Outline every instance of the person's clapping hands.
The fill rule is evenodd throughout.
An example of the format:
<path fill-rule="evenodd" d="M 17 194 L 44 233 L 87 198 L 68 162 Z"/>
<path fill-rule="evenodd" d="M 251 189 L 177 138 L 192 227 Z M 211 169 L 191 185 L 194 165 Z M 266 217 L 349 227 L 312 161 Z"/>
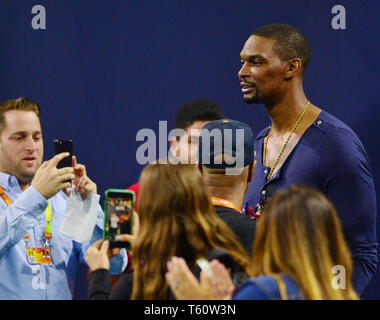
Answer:
<path fill-rule="evenodd" d="M 210 267 L 212 271 L 212 277 L 210 295 L 210 299 L 215 300 L 231 300 L 235 287 L 230 276 L 230 273 L 222 263 L 215 259 L 210 262 Z"/>
<path fill-rule="evenodd" d="M 230 300 L 235 288 L 233 284 L 229 273 L 225 266 L 217 260 L 212 260 L 209 264 L 211 271 L 211 275 L 207 275 L 206 271 L 202 270 L 200 276 L 200 283 L 195 277 L 188 267 L 184 259 L 176 257 L 172 257 L 172 259 L 167 263 L 168 271 L 165 275 L 167 281 L 175 297 L 180 300 L 199 300 L 197 299 L 205 300 L 209 299 L 214 300 Z"/>
<path fill-rule="evenodd" d="M 201 280 L 200 283 L 189 269 L 184 259 L 177 257 L 172 257 L 170 261 L 167 264 L 168 272 L 164 275 L 171 289 L 177 300 L 204 300 L 209 299 L 210 293 L 210 280 L 203 271 L 202 271 L 200 276 Z"/>

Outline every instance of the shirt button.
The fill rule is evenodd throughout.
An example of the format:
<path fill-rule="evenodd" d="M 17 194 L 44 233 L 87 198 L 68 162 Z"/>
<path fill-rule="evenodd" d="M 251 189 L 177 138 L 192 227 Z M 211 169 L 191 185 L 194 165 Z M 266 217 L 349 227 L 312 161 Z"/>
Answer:
<path fill-rule="evenodd" d="M 266 170 L 265 168 L 264 173 L 267 174 L 268 172 L 267 168 Z"/>
<path fill-rule="evenodd" d="M 261 193 L 264 197 L 266 193 L 266 192 L 264 189 Z"/>
<path fill-rule="evenodd" d="M 318 120 L 317 123 L 319 125 L 323 122 L 320 120 Z"/>

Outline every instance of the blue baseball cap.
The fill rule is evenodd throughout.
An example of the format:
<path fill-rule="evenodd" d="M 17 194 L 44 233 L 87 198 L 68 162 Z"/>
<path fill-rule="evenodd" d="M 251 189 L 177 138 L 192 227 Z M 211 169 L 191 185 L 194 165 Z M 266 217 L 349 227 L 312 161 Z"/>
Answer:
<path fill-rule="evenodd" d="M 207 123 L 202 128 L 199 139 L 198 152 L 198 157 L 199 163 L 209 168 L 219 169 L 232 168 L 241 168 L 252 164 L 254 159 L 254 137 L 250 126 L 241 122 L 229 119 L 222 119 Z M 214 158 L 218 155 L 227 154 L 233 157 L 228 160 L 228 161 L 221 157 Z"/>

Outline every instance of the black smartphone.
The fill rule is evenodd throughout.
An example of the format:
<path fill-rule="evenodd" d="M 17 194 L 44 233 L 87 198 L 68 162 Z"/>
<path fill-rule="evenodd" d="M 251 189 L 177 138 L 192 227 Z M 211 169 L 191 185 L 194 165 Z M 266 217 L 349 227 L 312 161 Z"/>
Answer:
<path fill-rule="evenodd" d="M 63 159 L 58 163 L 57 168 L 71 167 L 72 165 L 73 145 L 73 144 L 72 140 L 68 140 L 54 139 L 55 155 L 65 152 L 69 152 L 70 154 L 71 155 Z"/>
<path fill-rule="evenodd" d="M 105 192 L 105 201 L 104 205 L 105 221 L 103 232 L 103 240 L 110 240 L 110 248 L 130 248 L 130 244 L 128 242 L 118 241 L 115 239 L 118 234 L 132 234 L 133 230 L 133 226 L 135 198 L 135 194 L 133 191 L 121 189 L 107 189 Z"/>

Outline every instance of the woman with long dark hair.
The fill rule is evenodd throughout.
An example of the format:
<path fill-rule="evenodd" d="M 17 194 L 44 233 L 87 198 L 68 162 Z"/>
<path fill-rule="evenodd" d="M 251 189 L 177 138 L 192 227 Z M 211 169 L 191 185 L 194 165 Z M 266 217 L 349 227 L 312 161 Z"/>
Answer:
<path fill-rule="evenodd" d="M 210 200 L 207 188 L 200 172 L 195 166 L 178 164 L 164 164 L 154 163 L 145 167 L 140 176 L 140 194 L 138 204 L 140 221 L 137 235 L 132 245 L 133 271 L 122 275 L 111 292 L 106 255 L 107 243 L 98 242 L 88 251 L 87 261 L 92 272 L 89 287 L 89 293 L 90 299 L 168 299 L 172 297 L 169 287 L 165 279 L 166 263 L 174 256 L 179 256 L 183 258 L 193 272 L 197 271 L 197 259 L 206 257 L 208 253 L 214 249 L 220 249 L 227 253 L 241 270 L 246 273 L 249 265 L 249 256 L 237 240 L 235 235 L 222 220 L 218 217 Z"/>

